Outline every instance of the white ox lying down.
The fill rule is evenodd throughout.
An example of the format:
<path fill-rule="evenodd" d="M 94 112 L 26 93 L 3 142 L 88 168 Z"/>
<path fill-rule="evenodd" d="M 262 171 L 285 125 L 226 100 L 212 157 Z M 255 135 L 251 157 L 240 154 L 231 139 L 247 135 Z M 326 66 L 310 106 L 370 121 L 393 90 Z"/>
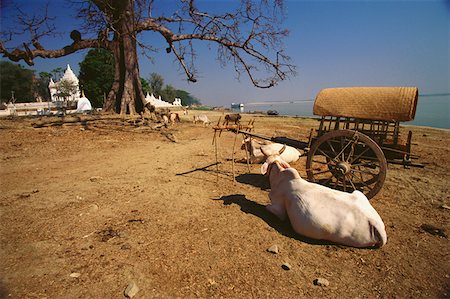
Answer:
<path fill-rule="evenodd" d="M 329 241 L 355 247 L 368 247 L 375 246 L 380 247 L 386 244 L 387 238 L 384 223 L 365 195 L 358 191 L 348 193 L 336 190 L 317 184 L 308 182 L 300 177 L 297 171 L 281 158 L 282 149 L 278 154 L 268 156 L 266 161 L 261 168 L 261 172 L 269 176 L 271 190 L 269 196 L 272 203 L 265 208 L 284 221 L 287 215 L 293 228 L 298 234 L 311 238 Z"/>
<path fill-rule="evenodd" d="M 249 162 L 253 164 L 263 163 L 266 159 L 266 156 L 262 153 L 261 148 L 264 148 L 264 152 L 269 154 L 274 153 L 278 153 L 283 147 L 283 145 L 279 143 L 272 143 L 268 141 L 258 141 L 252 138 L 247 137 L 243 142 L 241 148 L 243 150 L 247 150 L 249 154 Z M 286 146 L 285 150 L 281 153 L 281 158 L 288 163 L 292 163 L 298 160 L 301 154 L 295 147 Z"/>

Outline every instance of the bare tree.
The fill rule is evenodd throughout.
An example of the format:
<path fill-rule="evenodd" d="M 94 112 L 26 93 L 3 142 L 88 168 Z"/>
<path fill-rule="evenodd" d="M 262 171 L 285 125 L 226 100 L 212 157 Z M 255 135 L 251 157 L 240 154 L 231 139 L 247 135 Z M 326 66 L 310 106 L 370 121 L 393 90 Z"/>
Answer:
<path fill-rule="evenodd" d="M 72 43 L 60 49 L 46 49 L 40 42 L 41 38 L 54 33 L 56 27 L 47 13 L 42 17 L 27 17 L 20 11 L 17 19 L 22 29 L 28 31 L 31 37 L 30 41 L 19 46 L 8 46 L 14 39 L 14 32 L 3 33 L 0 43 L 0 53 L 14 62 L 22 60 L 32 66 L 35 57 L 48 58 L 62 57 L 86 48 L 103 48 L 113 52 L 115 60 L 115 73 L 114 82 L 103 107 L 105 111 L 113 112 L 117 103 L 120 103 L 120 114 L 134 114 L 142 109 L 143 93 L 139 73 L 137 46 L 141 47 L 149 57 L 155 49 L 139 41 L 142 34 L 150 31 L 158 34 L 167 44 L 166 52 L 173 54 L 190 82 L 196 82 L 195 53 L 194 42 L 203 41 L 216 46 L 219 61 L 224 65 L 231 61 L 239 77 L 244 72 L 255 86 L 263 88 L 271 87 L 295 73 L 294 67 L 289 61 L 289 57 L 284 55 L 282 41 L 289 31 L 280 28 L 283 15 L 283 0 L 264 0 L 258 1 L 242 0 L 233 11 L 220 14 L 213 14 L 200 10 L 194 0 L 179 0 L 175 11 L 170 14 L 164 13 L 158 16 L 153 16 L 157 5 L 164 5 L 162 0 L 80 0 L 74 3 L 78 16 L 83 22 L 82 34 L 76 30 L 71 32 Z M 83 39 L 83 35 L 91 36 L 94 32 L 96 37 Z"/>
<path fill-rule="evenodd" d="M 152 89 L 153 93 L 155 93 L 156 96 L 161 95 L 161 91 L 163 87 L 164 83 L 164 80 L 162 76 L 156 73 L 151 73 L 150 76 L 149 83 Z"/>

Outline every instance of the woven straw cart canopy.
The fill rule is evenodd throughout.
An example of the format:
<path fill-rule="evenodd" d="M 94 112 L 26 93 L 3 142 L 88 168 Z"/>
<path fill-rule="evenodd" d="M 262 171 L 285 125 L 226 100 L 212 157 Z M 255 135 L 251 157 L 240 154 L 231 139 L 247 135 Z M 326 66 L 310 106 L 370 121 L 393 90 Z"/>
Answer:
<path fill-rule="evenodd" d="M 375 120 L 394 121 L 408 121 L 413 120 L 415 116 L 418 97 L 418 87 L 351 87 L 349 88 L 329 88 L 321 90 L 317 96 L 314 104 L 313 113 L 319 116 L 331 116 L 355 118 Z"/>

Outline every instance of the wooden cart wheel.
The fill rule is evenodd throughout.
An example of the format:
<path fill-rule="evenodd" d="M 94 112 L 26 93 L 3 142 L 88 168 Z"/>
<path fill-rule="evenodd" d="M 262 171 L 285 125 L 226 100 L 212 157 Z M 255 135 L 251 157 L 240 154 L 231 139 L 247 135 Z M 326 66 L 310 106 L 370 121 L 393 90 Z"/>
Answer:
<path fill-rule="evenodd" d="M 318 183 L 339 190 L 347 192 L 352 192 L 356 190 L 363 192 L 369 200 L 376 195 L 381 189 L 385 181 L 387 168 L 387 162 L 383 152 L 375 142 L 365 134 L 356 131 L 346 130 L 337 130 L 326 133 L 314 142 L 308 154 L 306 164 L 306 169 L 309 181 Z"/>

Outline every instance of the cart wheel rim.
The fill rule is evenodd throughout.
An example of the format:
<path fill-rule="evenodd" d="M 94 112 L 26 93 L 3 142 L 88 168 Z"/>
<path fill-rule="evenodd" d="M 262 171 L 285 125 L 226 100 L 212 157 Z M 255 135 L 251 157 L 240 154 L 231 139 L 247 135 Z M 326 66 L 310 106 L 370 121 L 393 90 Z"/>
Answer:
<path fill-rule="evenodd" d="M 309 181 L 318 183 L 329 187 L 347 192 L 352 192 L 356 190 L 363 192 L 369 200 L 374 197 L 381 189 L 385 181 L 387 169 L 387 162 L 383 152 L 376 142 L 366 135 L 357 131 L 345 130 L 336 130 L 324 134 L 313 143 L 307 157 L 306 165 L 308 178 Z"/>

